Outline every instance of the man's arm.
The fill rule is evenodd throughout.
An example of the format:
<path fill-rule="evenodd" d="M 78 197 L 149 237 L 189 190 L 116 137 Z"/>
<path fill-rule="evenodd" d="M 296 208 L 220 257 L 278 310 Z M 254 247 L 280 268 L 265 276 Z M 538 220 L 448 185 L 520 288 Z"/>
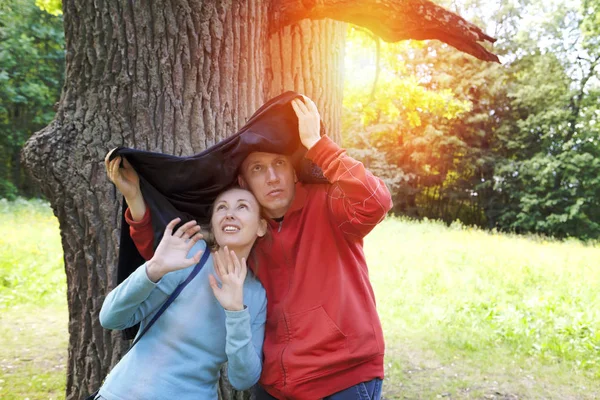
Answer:
<path fill-rule="evenodd" d="M 326 136 L 324 136 L 307 152 L 306 157 L 311 160 L 323 170 L 324 175 L 332 185 L 328 193 L 328 205 L 334 219 L 342 231 L 349 235 L 363 237 L 371 231 L 386 215 L 392 206 L 391 195 L 384 182 L 365 168 L 363 164 L 347 155 L 346 151 Z"/>
<path fill-rule="evenodd" d="M 344 150 L 326 136 L 320 137 L 320 117 L 316 105 L 305 96 L 303 100 L 295 99 L 291 102 L 299 121 L 299 134 L 302 143 L 307 149 L 306 157 L 311 160 L 322 169 L 325 176 L 332 185 L 328 193 L 328 205 L 334 220 L 345 234 L 361 238 L 371 231 L 375 225 L 381 221 L 392 206 L 391 196 L 383 181 L 375 176 L 366 169 L 362 163 L 348 156 Z"/>

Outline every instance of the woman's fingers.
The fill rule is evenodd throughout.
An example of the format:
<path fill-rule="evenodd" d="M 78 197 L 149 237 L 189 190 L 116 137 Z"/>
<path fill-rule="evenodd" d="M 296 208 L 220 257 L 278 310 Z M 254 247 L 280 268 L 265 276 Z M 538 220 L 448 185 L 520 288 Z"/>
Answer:
<path fill-rule="evenodd" d="M 111 161 L 111 166 L 110 164 L 111 172 L 111 180 L 114 182 L 119 174 L 119 163 L 121 159 L 120 157 L 116 157 L 115 159 Z"/>
<path fill-rule="evenodd" d="M 246 259 L 244 258 L 242 258 L 240 262 L 241 268 L 240 277 L 242 281 L 244 281 L 247 275 L 247 268 Z"/>
<path fill-rule="evenodd" d="M 216 279 L 211 273 L 209 276 L 209 283 L 216 297 L 217 296 L 217 292 L 218 294 L 222 289 L 220 288 Z"/>
<path fill-rule="evenodd" d="M 230 253 L 229 253 L 232 266 L 233 270 L 232 272 L 236 275 L 235 276 L 239 277 L 241 273 L 241 266 L 238 258 L 234 251 L 230 251 Z"/>
<path fill-rule="evenodd" d="M 114 148 L 110 150 L 105 157 L 105 159 L 104 159 L 107 170 L 110 163 L 110 157 L 112 153 L 117 149 L 115 148 Z"/>
<path fill-rule="evenodd" d="M 174 236 L 181 238 L 187 239 L 191 236 L 186 236 L 187 231 L 195 226 L 197 226 L 197 222 L 195 220 L 191 220 L 180 226 L 174 234 Z"/>
<path fill-rule="evenodd" d="M 222 256 L 221 258 L 223 262 L 222 267 L 223 265 L 223 269 L 222 271 L 224 275 L 226 275 L 232 272 L 231 269 L 231 265 L 230 260 L 228 255 L 229 251 L 228 247 L 226 246 L 222 249 L 223 251 Z"/>
<path fill-rule="evenodd" d="M 180 222 L 181 219 L 178 217 L 168 223 L 165 229 L 165 231 L 164 235 L 172 236 L 173 229 L 174 229 L 176 225 Z"/>
<path fill-rule="evenodd" d="M 223 278 L 223 275 L 221 266 L 222 264 L 221 258 L 219 252 L 220 251 L 217 251 L 213 253 L 213 259 L 214 269 L 217 275 L 221 280 L 222 282 Z"/>

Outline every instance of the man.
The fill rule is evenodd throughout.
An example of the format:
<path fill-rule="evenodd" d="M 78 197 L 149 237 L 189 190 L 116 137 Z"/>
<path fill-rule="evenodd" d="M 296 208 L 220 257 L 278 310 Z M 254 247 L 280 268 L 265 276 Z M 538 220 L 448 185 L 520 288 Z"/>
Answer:
<path fill-rule="evenodd" d="M 320 117 L 316 106 L 309 98 L 291 100 L 291 104 L 297 116 L 300 140 L 307 150 L 306 157 L 321 168 L 328 183 L 312 184 L 299 183 L 290 159 L 282 154 L 255 152 L 249 154 L 240 167 L 238 179 L 240 186 L 251 190 L 261 205 L 270 225 L 270 238 L 255 245 L 252 267 L 266 290 L 268 303 L 261 385 L 268 393 L 259 393 L 257 398 L 300 399 L 375 399 L 380 397 L 383 374 L 384 340 L 363 251 L 363 238 L 381 221 L 392 206 L 390 194 L 382 180 L 374 176 L 359 162 L 346 155 L 345 151 L 326 136 L 320 136 Z M 147 258 L 152 255 L 153 233 L 148 212 L 141 194 L 135 171 L 126 165 L 123 171 L 121 189 L 129 206 L 126 217 L 131 229 L 131 236 L 142 255 Z"/>

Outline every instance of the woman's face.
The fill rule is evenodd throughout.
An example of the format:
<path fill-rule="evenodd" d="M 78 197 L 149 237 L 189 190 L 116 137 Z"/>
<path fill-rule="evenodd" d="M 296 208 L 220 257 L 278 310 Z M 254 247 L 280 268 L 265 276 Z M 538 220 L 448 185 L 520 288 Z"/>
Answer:
<path fill-rule="evenodd" d="M 219 195 L 213 206 L 213 211 L 211 219 L 211 227 L 217 244 L 221 247 L 227 246 L 232 250 L 242 250 L 246 248 L 251 248 L 257 238 L 263 236 L 266 232 L 266 221 L 260 217 L 260 206 L 252 193 L 244 189 L 238 188 L 234 188 L 226 191 Z"/>

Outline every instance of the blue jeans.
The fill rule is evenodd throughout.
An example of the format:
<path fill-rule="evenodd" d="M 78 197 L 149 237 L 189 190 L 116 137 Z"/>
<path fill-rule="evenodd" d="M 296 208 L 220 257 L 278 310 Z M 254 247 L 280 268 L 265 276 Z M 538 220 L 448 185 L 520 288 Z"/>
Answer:
<path fill-rule="evenodd" d="M 322 400 L 380 400 L 382 391 L 382 379 L 376 378 L 370 381 L 360 383 L 326 397 Z M 255 390 L 256 400 L 276 400 L 276 398 L 267 393 L 260 385 L 256 385 Z"/>

